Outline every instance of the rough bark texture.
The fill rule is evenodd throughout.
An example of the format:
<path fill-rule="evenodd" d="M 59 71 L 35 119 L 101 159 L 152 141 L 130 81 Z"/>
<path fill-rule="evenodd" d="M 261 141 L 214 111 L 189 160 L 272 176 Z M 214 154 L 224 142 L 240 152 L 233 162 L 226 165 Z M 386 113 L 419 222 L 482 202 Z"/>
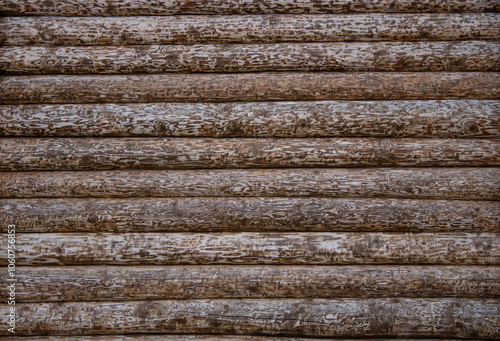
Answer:
<path fill-rule="evenodd" d="M 292 169 L 210 170 L 130 171 L 47 172 L 0 172 L 0 198 L 55 198 L 62 197 L 73 198 L 100 197 L 104 198 L 117 197 L 320 197 L 365 198 L 376 197 L 418 199 L 500 200 L 500 176 L 498 168 L 401 168 L 339 169 Z"/>
<path fill-rule="evenodd" d="M 131 267 L 110 266 L 72 267 L 20 267 L 16 278 L 22 284 L 16 292 L 16 302 L 101 301 L 183 299 L 250 298 L 310 298 L 417 297 L 450 297 L 493 298 L 500 297 L 500 267 L 454 266 L 273 266 L 206 266 Z M 0 295 L 3 301 L 7 301 L 7 275 L 0 277 Z"/>
<path fill-rule="evenodd" d="M 487 233 L 478 234 L 462 233 L 425 233 L 419 234 L 403 233 L 317 233 L 220 233 L 216 234 L 170 233 L 126 233 L 122 234 L 106 233 L 70 233 L 18 234 L 16 238 L 17 256 L 16 265 L 178 265 L 214 264 L 291 265 L 386 264 L 500 265 L 500 241 L 499 234 Z M 1 251 L 0 265 L 7 265 L 6 249 Z"/>
<path fill-rule="evenodd" d="M 0 18 L 0 44 L 20 46 L 25 45 L 141 45 L 160 44 L 261 43 L 308 42 L 364 41 L 467 40 L 495 40 L 499 38 L 498 17 L 495 13 L 481 13 L 479 14 L 404 14 L 312 15 L 193 16 L 104 18 L 100 17 L 12 17 Z"/>
<path fill-rule="evenodd" d="M 153 2 L 147 2 L 136 0 L 88 0 L 84 1 L 72 0 L 60 0 L 56 2 L 32 0 L 5 0 L 0 3 L 0 12 L 4 15 L 41 15 L 64 16 L 117 16 L 150 15 L 208 14 L 330 14 L 337 13 L 408 12 L 412 13 L 425 12 L 495 12 L 500 11 L 500 6 L 496 0 L 471 0 L 467 1 L 445 0 L 436 1 L 430 0 L 394 0 L 390 1 L 374 0 L 360 2 L 351 0 L 286 0 L 274 1 L 232 0 L 188 1 L 160 0 Z"/>
<path fill-rule="evenodd" d="M 116 47 L 32 47 L 28 46 L 0 48 L 0 71 L 9 74 L 110 74 L 180 72 L 251 72 L 274 71 L 341 71 L 345 72 L 364 71 L 500 71 L 500 42 L 473 41 L 467 42 L 351 43 L 266 44 L 259 45 L 239 44 L 217 45 L 181 45 L 161 46 L 157 45 Z"/>
<path fill-rule="evenodd" d="M 242 231 L 383 231 L 448 232 L 500 232 L 500 205 L 494 201 L 448 201 L 385 199 L 273 198 L 177 198 L 161 199 L 146 198 L 136 199 L 0 199 L 0 220 L 15 223 L 18 232 L 137 232 L 145 231 L 156 232 L 178 232 L 201 231 L 205 232 Z M 3 225 L 1 230 L 6 232 L 7 226 Z"/>
<path fill-rule="evenodd" d="M 325 300 L 320 299 L 252 300 L 228 300 L 195 300 L 111 302 L 46 303 L 18 304 L 20 316 L 17 326 L 20 335 L 47 334 L 97 334 L 140 333 L 214 333 L 225 334 L 284 335 L 330 337 L 446 337 L 495 339 L 498 335 L 499 315 L 500 304 L 498 300 L 476 299 L 347 299 Z M 1 304 L 0 309 L 4 325 L 9 307 Z M 3 328 L 0 332 L 4 335 L 9 332 Z"/>
<path fill-rule="evenodd" d="M 217 103 L 161 103 L 139 104 L 110 104 L 6 105 L 0 106 L 0 134 L 4 136 L 101 137 L 153 136 L 158 137 L 426 137 L 449 138 L 481 137 L 500 138 L 500 103 L 496 100 L 420 100 L 416 101 L 331 101 L 285 102 Z"/>
<path fill-rule="evenodd" d="M 500 166 L 500 139 L 464 139 L 460 140 L 442 139 L 384 139 L 362 138 L 261 139 L 214 139 L 204 138 L 194 139 L 172 138 L 116 138 L 98 139 L 56 138 L 52 139 L 34 138 L 19 138 L 15 139 L 4 139 L 0 149 L 0 171 L 46 171 L 79 170 L 146 169 L 240 168 L 359 167 L 383 167 L 414 166 L 420 167 Z"/>
<path fill-rule="evenodd" d="M 444 73 L 422 72 L 418 73 L 252 73 L 230 74 L 194 74 L 116 75 L 84 75 L 6 76 L 0 79 L 0 84 L 4 91 L 0 93 L 0 104 L 25 104 L 48 103 L 61 104 L 68 103 L 195 102 L 261 101 L 282 100 L 359 100 L 452 99 L 496 99 L 500 97 L 500 78 L 498 73 L 487 72 Z"/>

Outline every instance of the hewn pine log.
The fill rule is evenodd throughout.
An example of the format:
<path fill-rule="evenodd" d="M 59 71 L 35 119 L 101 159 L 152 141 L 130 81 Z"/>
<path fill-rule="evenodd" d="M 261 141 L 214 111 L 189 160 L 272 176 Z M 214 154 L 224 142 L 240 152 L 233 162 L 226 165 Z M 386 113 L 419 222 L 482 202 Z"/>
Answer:
<path fill-rule="evenodd" d="M 500 71 L 500 65 L 500 42 L 473 41 L 471 42 L 425 42 L 397 43 L 392 42 L 364 43 L 323 43 L 242 45 L 238 44 L 216 45 L 125 46 L 97 47 L 93 46 L 67 47 L 38 46 L 4 47 L 0 49 L 0 71 L 9 74 L 114 74 L 137 73 L 190 72 L 251 72 L 274 71 L 342 71 L 346 72 L 359 71 Z"/>
<path fill-rule="evenodd" d="M 204 266 L 135 267 L 97 267 L 20 267 L 16 272 L 17 281 L 21 284 L 16 291 L 16 302 L 99 301 L 182 299 L 246 298 L 336 298 L 349 297 L 353 298 L 370 297 L 452 297 L 491 298 L 500 297 L 500 267 L 448 266 L 267 266 Z M 0 296 L 4 296 L 6 302 L 8 294 L 6 268 L 5 275 L 0 278 Z"/>
<path fill-rule="evenodd" d="M 21 136 L 102 137 L 106 136 L 207 137 L 428 137 L 451 138 L 474 137 L 500 137 L 500 102 L 495 100 L 455 100 L 421 101 L 331 101 L 285 102 L 219 103 L 162 103 L 140 104 L 112 104 L 6 105 L 0 106 L 0 136 Z"/>
<path fill-rule="evenodd" d="M 15 223 L 18 232 L 177 232 L 270 231 L 382 231 L 397 232 L 401 231 L 428 232 L 500 232 L 500 205 L 494 201 L 451 201 L 383 199 L 307 198 L 171 198 L 111 199 L 0 199 L 0 220 Z M 6 230 L 7 226 L 3 225 L 1 230 Z"/>
<path fill-rule="evenodd" d="M 414 73 L 297 73 L 251 73 L 229 74 L 178 74 L 130 75 L 82 75 L 6 76 L 0 79 L 0 85 L 3 91 L 0 95 L 0 104 L 72 103 L 196 102 L 259 101 L 286 100 L 347 100 L 464 99 L 496 99 L 500 97 L 500 78 L 498 73 L 491 72 L 439 73 L 426 72 Z"/>
<path fill-rule="evenodd" d="M 479 234 L 459 233 L 424 233 L 420 234 L 400 233 L 315 233 L 221 233 L 215 234 L 173 233 L 70 233 L 16 234 L 17 259 L 16 265 L 183 265 L 209 264 L 300 265 L 370 264 L 394 264 L 489 265 L 500 264 L 500 234 L 486 233 Z M 7 250 L 0 251 L 2 266 L 7 264 Z"/>
<path fill-rule="evenodd" d="M 453 168 L 347 169 L 326 169 L 285 169 L 269 170 L 263 169 L 241 170 L 194 170 L 146 171 L 48 172 L 0 172 L 0 197 L 9 198 L 30 198 L 87 197 L 272 197 L 356 197 L 360 198 L 377 197 L 419 199 L 500 200 L 500 172 L 498 168 Z"/>
<path fill-rule="evenodd" d="M 471 40 L 495 40 L 500 38 L 497 13 L 481 13 L 479 14 L 415 14 L 295 15 L 202 16 L 140 17 L 12 17 L 0 18 L 0 44 L 21 46 L 26 45 L 122 45 L 240 43 L 322 42 L 349 41 L 360 41 Z"/>
<path fill-rule="evenodd" d="M 279 1 L 227 0 L 194 1 L 186 2 L 170 0 L 160 0 L 153 2 L 147 2 L 136 0 L 88 0 L 84 1 L 72 0 L 59 0 L 55 2 L 41 2 L 37 0 L 5 0 L 0 3 L 0 12 L 4 15 L 42 15 L 65 16 L 117 16 L 150 15 L 208 14 L 331 14 L 335 13 L 396 12 L 481 12 L 500 11 L 500 6 L 496 0 L 471 0 L 467 1 L 445 0 L 436 1 L 428 0 L 394 0 L 389 2 L 382 0 L 373 0 L 360 2 L 351 0 L 305 0 L 297 1 L 283 0 Z"/>
<path fill-rule="evenodd" d="M 202 138 L 194 139 L 172 138 L 108 138 L 104 139 L 92 138 L 85 139 L 71 138 L 15 138 L 3 140 L 0 146 L 0 171 L 99 170 L 124 169 L 183 169 L 206 168 L 265 168 L 354 167 L 443 166 L 500 166 L 500 140 L 496 139 L 389 139 L 355 138 L 267 139 L 216 139 Z"/>
<path fill-rule="evenodd" d="M 264 299 L 250 300 L 183 300 L 161 301 L 39 303 L 18 304 L 19 320 L 16 324 L 16 335 L 64 334 L 68 335 L 136 333 L 206 333 L 326 337 L 449 337 L 494 339 L 498 337 L 499 314 L 500 304 L 497 299 L 453 299 L 305 299 L 268 300 Z M 3 303 L 0 308 L 2 323 L 6 323 L 9 306 Z M 8 335 L 7 328 L 2 328 L 0 334 Z"/>

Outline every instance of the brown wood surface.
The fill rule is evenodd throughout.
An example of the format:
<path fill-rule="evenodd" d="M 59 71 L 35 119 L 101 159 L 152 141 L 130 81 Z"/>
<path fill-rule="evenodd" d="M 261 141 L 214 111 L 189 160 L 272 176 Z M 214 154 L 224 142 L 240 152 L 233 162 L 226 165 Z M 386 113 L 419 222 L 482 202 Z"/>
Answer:
<path fill-rule="evenodd" d="M 280 265 L 393 264 L 488 265 L 500 265 L 500 234 L 488 233 L 475 234 L 467 233 L 361 233 L 357 232 L 331 233 L 208 233 L 204 234 L 186 233 L 143 233 L 42 233 L 16 234 L 16 265 L 160 265 L 217 264 Z M 7 252 L 5 248 L 0 253 L 2 267 L 7 264 Z"/>
<path fill-rule="evenodd" d="M 380 231 L 397 232 L 402 231 L 425 232 L 500 232 L 500 204 L 496 201 L 461 201 L 429 200 L 318 198 L 188 198 L 94 199 L 0 199 L 0 220 L 15 223 L 17 232 L 173 232 L 276 231 Z M 6 232 L 7 226 L 3 225 L 1 230 Z"/>
<path fill-rule="evenodd" d="M 75 47 L 29 46 L 0 48 L 0 72 L 11 74 L 118 74 L 141 73 L 190 72 L 251 72 L 274 71 L 340 71 L 344 72 L 369 71 L 500 71 L 500 42 L 472 41 L 470 42 L 413 42 L 343 43 L 270 44 L 186 45 L 117 46 L 105 47 L 85 46 Z"/>
<path fill-rule="evenodd" d="M 161 334 L 153 335 L 136 335 L 110 335 L 88 336 L 35 336 L 9 337 L 2 337 L 2 340 L 14 341 L 27 340 L 54 341 L 111 341 L 132 340 L 136 341 L 141 340 L 149 341 L 168 340 L 180 341 L 189 340 L 218 341 L 224 341 L 228 340 L 235 341 L 328 341 L 333 339 L 313 338 L 296 338 L 284 337 L 262 336 L 234 335 L 226 336 L 228 335 L 186 335 L 188 334 L 174 335 Z M 459 339 L 430 339 L 426 338 L 425 341 L 459 341 Z M 337 341 L 358 341 L 361 339 L 340 339 L 336 338 Z M 378 338 L 376 339 L 380 341 L 395 341 L 395 339 Z M 404 338 L 408 341 L 423 341 L 420 339 L 412 339 Z M 468 339 L 468 341 L 481 341 L 477 339 Z"/>
<path fill-rule="evenodd" d="M 352 298 L 375 297 L 452 297 L 491 298 L 500 297 L 500 267 L 466 266 L 287 266 L 216 266 L 202 265 L 204 266 L 132 267 L 115 266 L 65 267 L 20 267 L 16 272 L 16 278 L 20 285 L 16 291 L 16 302 L 101 301 L 183 299 L 247 298 L 337 298 L 348 297 Z M 3 301 L 7 301 L 8 290 L 7 273 L 6 268 L 0 279 L 0 296 Z"/>
<path fill-rule="evenodd" d="M 497 13 L 453 14 L 393 14 L 369 13 L 371 14 L 297 15 L 198 16 L 182 16 L 160 17 L 156 16 L 130 17 L 0 17 L 0 45 L 121 45 L 240 43 L 321 42 L 348 41 L 394 41 L 437 40 L 441 41 L 454 40 L 495 40 L 500 38 Z"/>
<path fill-rule="evenodd" d="M 410 101 L 331 101 L 220 103 L 79 104 L 0 105 L 0 136 L 103 137 L 151 136 L 160 137 L 427 137 L 450 138 L 481 137 L 500 138 L 500 102 L 496 100 L 416 100 Z"/>
<path fill-rule="evenodd" d="M 217 300 L 182 300 L 162 301 L 37 303 L 21 304 L 17 306 L 20 314 L 16 334 L 21 335 L 59 334 L 74 335 L 82 334 L 173 333 L 279 335 L 283 336 L 350 337 L 447 337 L 494 339 L 498 337 L 498 326 L 500 322 L 500 302 L 495 299 L 406 299 L 326 299 L 244 300 L 237 299 Z M 8 305 L 4 304 L 0 306 L 2 324 L 6 324 Z M 8 332 L 4 327 L 0 332 L 5 336 Z"/>
<path fill-rule="evenodd" d="M 3 140 L 0 146 L 0 171 L 38 171 L 140 169 L 249 168 L 370 167 L 436 167 L 500 166 L 500 139 L 410 139 L 338 138 L 285 139 L 269 138 L 251 139 L 247 138 L 221 139 L 199 138 L 195 139 L 175 138 L 56 138 L 52 139 L 36 138 L 11 138 Z"/>
<path fill-rule="evenodd" d="M 387 168 L 349 169 L 313 169 L 185 170 L 151 171 L 147 170 L 129 171 L 47 172 L 0 172 L 0 198 L 56 198 L 61 197 L 76 198 L 97 197 L 101 198 L 120 197 L 331 197 L 358 198 L 383 197 L 388 198 L 423 199 L 500 200 L 500 172 L 498 168 Z"/>
<path fill-rule="evenodd" d="M 318 14 L 341 13 L 388 12 L 481 12 L 500 11 L 500 6 L 496 0 L 470 0 L 466 1 L 446 0 L 394 0 L 390 1 L 374 0 L 360 2 L 351 0 L 303 0 L 299 1 L 289 0 L 261 0 L 257 2 L 252 0 L 232 0 L 186 1 L 162 0 L 148 2 L 137 0 L 88 0 L 84 1 L 72 0 L 45 1 L 33 0 L 5 0 L 0 3 L 0 14 L 5 15 L 42 15 L 65 16 L 117 16 L 150 15 L 208 14 Z"/>
<path fill-rule="evenodd" d="M 478 72 L 452 73 L 448 72 L 388 73 L 299 73 L 251 73 L 229 74 L 171 74 L 135 75 L 67 75 L 19 76 L 5 76 L 0 79 L 0 85 L 3 90 L 0 94 L 0 104 L 72 103 L 195 102 L 261 101 L 282 100 L 367 100 L 450 99 L 500 99 L 500 78 L 497 72 Z"/>

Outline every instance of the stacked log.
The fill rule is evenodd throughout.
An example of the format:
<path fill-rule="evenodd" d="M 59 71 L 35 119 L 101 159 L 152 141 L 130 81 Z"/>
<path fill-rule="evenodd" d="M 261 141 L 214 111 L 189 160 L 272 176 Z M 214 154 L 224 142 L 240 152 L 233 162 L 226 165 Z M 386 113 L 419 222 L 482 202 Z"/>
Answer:
<path fill-rule="evenodd" d="M 157 1 L 119 0 L 57 1 L 7 0 L 0 3 L 0 163 L 0 217 L 4 234 L 9 224 L 16 226 L 16 334 L 0 329 L 6 340 L 181 340 L 296 341 L 336 339 L 496 339 L 500 338 L 500 103 L 498 0 L 442 1 L 263 0 Z M 0 310 L 4 327 L 10 311 L 7 248 L 0 249 Z"/>

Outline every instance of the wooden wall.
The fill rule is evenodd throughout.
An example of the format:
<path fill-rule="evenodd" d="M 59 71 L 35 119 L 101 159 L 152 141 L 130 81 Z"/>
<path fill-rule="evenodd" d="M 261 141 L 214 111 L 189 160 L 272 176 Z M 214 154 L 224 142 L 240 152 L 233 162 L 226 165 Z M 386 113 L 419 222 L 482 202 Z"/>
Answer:
<path fill-rule="evenodd" d="M 275 0 L 235 0 L 184 1 L 162 0 L 5 0 L 0 3 L 0 135 L 0 217 L 3 237 L 9 224 L 16 224 L 16 304 L 18 315 L 15 335 L 7 332 L 7 248 L 0 248 L 1 334 L 8 340 L 228 340 L 251 341 L 327 339 L 500 339 L 500 17 L 500 2 L 493 0 Z"/>

